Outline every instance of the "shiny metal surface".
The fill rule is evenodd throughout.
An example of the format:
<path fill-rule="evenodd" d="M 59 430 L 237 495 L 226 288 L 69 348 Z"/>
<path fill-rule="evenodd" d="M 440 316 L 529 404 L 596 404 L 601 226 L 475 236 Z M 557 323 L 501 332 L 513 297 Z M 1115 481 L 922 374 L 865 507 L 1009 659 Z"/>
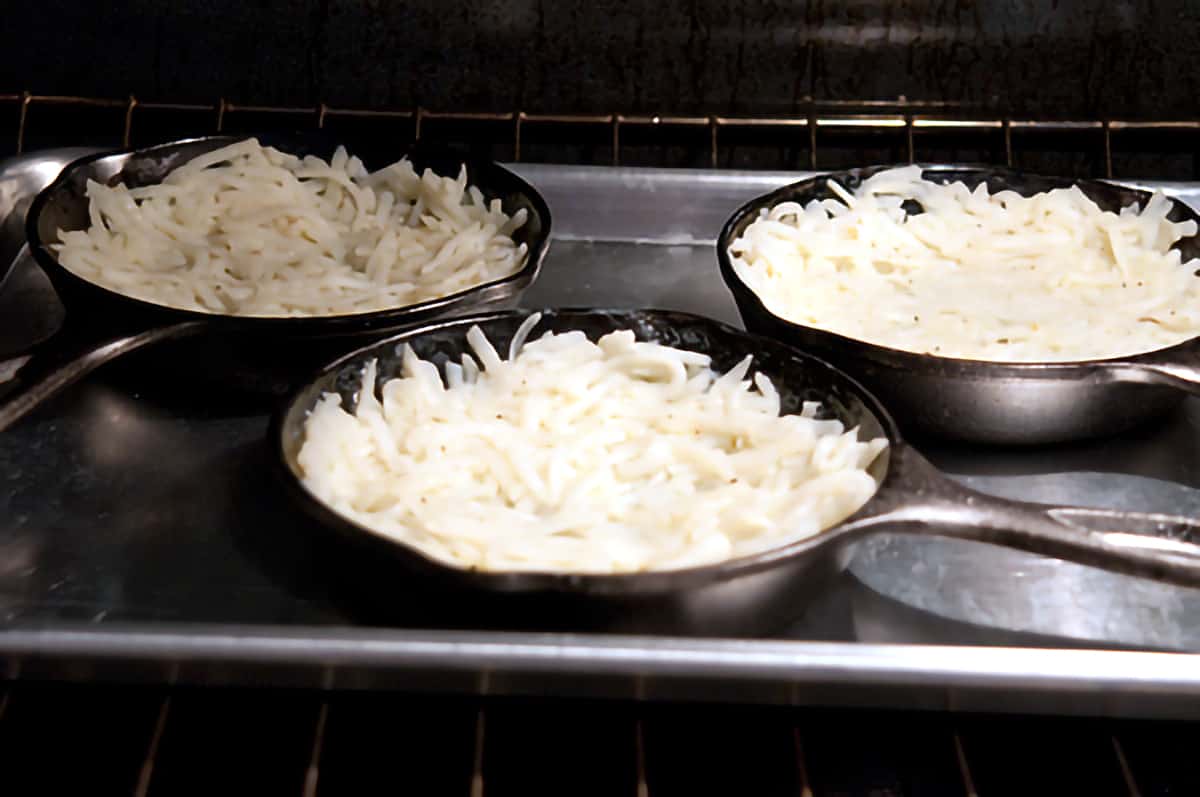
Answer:
<path fill-rule="evenodd" d="M 343 579 L 330 579 L 327 548 L 294 534 L 286 500 L 265 485 L 266 407 L 197 394 L 187 378 L 172 388 L 138 374 L 132 363 L 107 367 L 0 437 L 0 652 L 10 674 L 215 683 L 257 683 L 422 688 L 470 691 L 676 697 L 723 697 L 742 701 L 1187 716 L 1200 701 L 1200 663 L 1191 655 L 1116 650 L 1133 647 L 1197 650 L 1198 592 L 1148 584 L 1016 553 L 999 559 L 993 549 L 972 543 L 929 540 L 906 552 L 903 537 L 880 541 L 894 556 L 860 554 L 850 565 L 854 577 L 837 581 L 774 639 L 730 640 L 529 633 L 434 626 L 426 606 L 408 605 L 409 619 L 385 625 L 344 598 Z M 554 205 L 558 238 L 524 303 L 668 307 L 736 322 L 737 311 L 720 280 L 711 245 L 630 243 L 600 213 L 569 211 L 556 197 L 573 196 L 585 212 L 632 178 L 621 207 L 661 217 L 664 228 L 686 213 L 703 241 L 739 203 L 762 193 L 762 183 L 739 187 L 739 176 L 699 172 L 694 183 L 671 171 L 658 181 L 653 170 L 597 170 L 581 181 L 573 168 L 516 166 Z M 966 485 L 1009 497 L 1195 515 L 1200 492 L 1200 402 L 1190 398 L 1153 426 L 1098 441 L 1014 451 L 916 442 L 928 459 Z M 0 337 L 6 346 L 25 333 L 10 324 L 10 295 L 0 293 Z M 917 560 L 946 574 L 939 579 L 911 572 Z M 953 582 L 947 574 L 964 566 L 971 574 Z M 1176 194 L 1199 196 L 1194 186 L 1178 185 Z"/>
<path fill-rule="evenodd" d="M 0 641 L 23 677 L 114 678 L 167 681 L 177 684 L 272 684 L 323 689 L 397 689 L 494 695 L 521 694 L 676 700 L 696 699 L 791 705 L 899 707 L 933 710 L 1085 714 L 1194 719 L 1200 694 L 1200 672 L 1192 655 L 1139 651 L 1042 650 L 1018 646 L 867 644 L 857 642 L 705 640 L 598 635 L 564 635 L 355 629 L 221 626 L 164 624 L 111 627 L 62 624 L 53 629 L 12 629 Z M 37 656 L 14 657 L 10 651 L 37 651 Z"/>
<path fill-rule="evenodd" d="M 8 357 L 30 344 L 39 342 L 51 336 L 61 323 L 61 316 L 44 297 L 48 284 L 45 277 L 36 269 L 13 269 L 20 253 L 25 252 L 25 220 L 28 209 L 37 193 L 51 183 L 68 163 L 80 157 L 94 153 L 94 149 L 77 147 L 60 149 L 0 161 L 0 291 L 5 298 L 9 328 L 22 330 L 21 340 L 12 340 L 11 335 L 0 343 L 0 357 Z"/>
<path fill-rule="evenodd" d="M 11 265 L 25 243 L 24 226 L 26 214 L 36 194 L 52 182 L 67 164 L 76 159 L 96 152 L 90 148 L 65 148 L 36 154 L 32 157 L 17 157 L 0 161 L 0 289 L 4 286 Z"/>
<path fill-rule="evenodd" d="M 1119 640 L 1122 644 L 1167 649 L 1200 650 L 1200 591 L 1175 589 L 1141 579 L 1124 578 L 1058 560 L 967 543 L 885 535 L 863 542 L 851 570 L 868 587 L 918 610 L 956 621 L 1036 634 L 1055 635 L 1090 641 Z M 1132 508 L 1168 511 L 1200 518 L 1200 489 L 1165 480 L 1141 476 L 1077 471 L 1044 474 L 1038 477 L 1003 475 L 972 475 L 960 477 L 972 487 L 998 495 L 1046 503 L 1075 500 L 1116 509 Z"/>

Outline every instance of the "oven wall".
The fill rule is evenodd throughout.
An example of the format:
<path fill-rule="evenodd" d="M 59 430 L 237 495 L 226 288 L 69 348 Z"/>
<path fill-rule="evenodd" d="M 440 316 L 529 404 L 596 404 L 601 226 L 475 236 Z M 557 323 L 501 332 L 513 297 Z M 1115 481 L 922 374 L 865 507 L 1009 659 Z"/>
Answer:
<path fill-rule="evenodd" d="M 807 98 L 910 99 L 949 101 L 1017 115 L 1097 117 L 1185 117 L 1193 115 L 1200 65 L 1200 4 L 1189 0 L 1024 0 L 985 3 L 966 0 L 782 0 L 617 2 L 613 0 L 272 0 L 260 3 L 226 0 L 133 0 L 108 9 L 94 3 L 41 0 L 8 4 L 0 66 L 0 90 L 208 101 L 218 96 L 253 103 L 391 106 L 493 110 L 676 112 L 772 114 L 796 110 Z"/>

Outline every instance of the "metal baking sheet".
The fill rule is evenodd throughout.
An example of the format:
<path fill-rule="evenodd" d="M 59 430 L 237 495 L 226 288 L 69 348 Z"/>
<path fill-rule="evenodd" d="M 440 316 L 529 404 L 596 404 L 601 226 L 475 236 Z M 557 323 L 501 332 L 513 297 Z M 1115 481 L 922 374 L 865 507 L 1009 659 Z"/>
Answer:
<path fill-rule="evenodd" d="M 10 676 L 416 688 L 519 693 L 525 692 L 997 710 L 1188 716 L 1200 705 L 1200 625 L 1200 591 L 1168 588 L 1059 562 L 966 543 L 885 536 L 861 547 L 846 577 L 772 639 L 685 639 L 442 627 L 415 605 L 402 623 L 376 621 L 340 592 L 345 576 L 307 536 L 293 533 L 291 509 L 262 476 L 267 406 L 230 406 L 207 395 L 166 400 L 153 388 L 154 375 L 109 368 L 0 437 L 0 653 Z M 555 213 L 556 235 L 543 275 L 522 301 L 525 306 L 564 305 L 652 306 L 689 310 L 737 324 L 737 312 L 717 273 L 712 244 L 725 217 L 743 201 L 804 174 L 520 165 L 513 167 L 541 188 Z M 1200 514 L 1200 400 L 1190 399 L 1170 418 L 1123 436 L 1085 444 L 1016 450 L 952 447 L 922 441 L 921 449 L 956 478 L 985 491 L 1036 500 Z M 11 352 L 52 326 L 60 311 L 40 272 L 26 259 L 0 294 L 0 351 Z M 1200 184 L 1155 184 L 1195 204 Z M 0 163 L 0 190 L 7 174 L 41 155 Z"/>

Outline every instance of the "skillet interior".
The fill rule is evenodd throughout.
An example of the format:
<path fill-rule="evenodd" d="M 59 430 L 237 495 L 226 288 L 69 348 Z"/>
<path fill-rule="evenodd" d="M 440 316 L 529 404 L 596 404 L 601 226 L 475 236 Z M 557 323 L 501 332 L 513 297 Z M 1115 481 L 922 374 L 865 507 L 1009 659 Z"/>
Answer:
<path fill-rule="evenodd" d="M 527 260 L 516 274 L 459 293 L 404 307 L 352 315 L 292 318 L 237 317 L 175 309 L 125 296 L 80 278 L 60 265 L 48 244 L 57 240 L 57 230 L 85 229 L 90 223 L 85 185 L 90 178 L 108 184 L 122 182 L 133 187 L 159 182 L 171 171 L 196 156 L 250 136 L 245 135 L 198 138 L 131 151 L 95 155 L 73 162 L 32 204 L 26 229 L 32 253 L 51 279 L 68 312 L 70 324 L 103 333 L 187 320 L 204 320 L 212 331 L 201 340 L 180 342 L 131 357 L 135 372 L 163 367 L 190 375 L 217 376 L 219 382 L 270 394 L 282 393 L 294 378 L 311 370 L 367 333 L 397 329 L 454 312 L 514 302 L 536 276 L 548 247 L 551 223 L 550 212 L 542 196 L 524 180 L 495 163 L 473 159 L 447 149 L 420 143 L 407 151 L 374 138 L 349 139 L 320 130 L 288 134 L 258 135 L 260 142 L 294 154 L 330 158 L 339 143 L 363 160 L 369 169 L 379 168 L 407 155 L 418 171 L 431 167 L 440 174 L 456 175 L 465 163 L 469 181 L 490 198 L 499 198 L 507 214 L 524 208 L 529 219 L 513 237 L 528 248 Z M 306 341 L 303 347 L 279 344 L 299 339 Z"/>
<path fill-rule="evenodd" d="M 303 441 L 303 424 L 307 413 L 324 392 L 337 391 L 346 406 L 352 406 L 365 362 L 378 358 L 378 385 L 399 374 L 401 344 L 410 342 L 417 354 L 440 365 L 466 351 L 465 333 L 473 323 L 480 326 L 499 351 L 504 351 L 527 312 L 502 312 L 431 324 L 354 352 L 332 364 L 294 394 L 274 418 L 268 438 L 285 487 L 321 528 L 332 530 L 386 562 L 381 577 L 357 580 L 357 586 L 405 583 L 402 573 L 418 574 L 431 587 L 446 590 L 450 600 L 471 612 L 498 611 L 506 624 L 553 616 L 569 627 L 584 625 L 600 628 L 738 633 L 776 626 L 790 617 L 846 564 L 839 546 L 818 544 L 819 537 L 743 559 L 685 570 L 613 575 L 479 572 L 450 567 L 431 561 L 413 549 L 366 530 L 327 509 L 302 486 L 297 456 Z M 779 343 L 751 335 L 711 320 L 683 313 L 649 310 L 567 310 L 545 310 L 533 337 L 548 331 L 584 330 L 592 340 L 614 329 L 634 328 L 639 338 L 709 353 L 715 369 L 727 370 L 748 353 L 754 354 L 754 367 L 772 376 L 787 412 L 798 411 L 803 401 L 821 401 L 826 417 L 836 417 L 848 425 L 861 427 L 863 437 L 887 436 L 894 442 L 898 440 L 892 421 L 867 392 L 832 367 Z M 873 474 L 881 483 L 888 477 L 886 453 L 874 465 Z M 387 602 L 376 593 L 371 600 Z"/>
<path fill-rule="evenodd" d="M 862 381 L 898 416 L 906 433 L 977 442 L 1008 444 L 1042 444 L 1116 433 L 1165 412 L 1182 401 L 1182 392 L 1159 385 L 1111 382 L 1095 372 L 1096 360 L 1079 363 L 1003 363 L 947 358 L 898 350 L 787 321 L 768 310 L 762 300 L 733 270 L 728 247 L 766 209 L 786 201 L 804 202 L 836 197 L 826 184 L 831 178 L 851 190 L 876 173 L 895 166 L 881 165 L 825 174 L 784 187 L 745 203 L 725 224 L 718 239 L 717 254 L 722 276 L 734 297 L 745 326 L 756 333 L 771 336 L 827 359 Z M 1116 211 L 1136 201 L 1144 206 L 1151 196 L 1148 192 L 1098 181 L 1041 176 L 997 167 L 924 165 L 924 178 L 941 183 L 960 181 L 971 189 L 985 182 L 990 191 L 1012 190 L 1025 195 L 1076 185 L 1104 210 Z M 1200 234 L 1183 239 L 1175 245 L 1185 259 L 1200 257 Z M 1200 215 L 1183 203 L 1172 199 L 1171 221 L 1200 220 Z"/>

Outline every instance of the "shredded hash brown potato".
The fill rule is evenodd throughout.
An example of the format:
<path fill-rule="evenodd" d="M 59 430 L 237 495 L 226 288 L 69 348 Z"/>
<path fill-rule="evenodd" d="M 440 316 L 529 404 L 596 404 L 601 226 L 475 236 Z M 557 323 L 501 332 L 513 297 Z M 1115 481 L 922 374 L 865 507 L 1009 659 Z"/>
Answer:
<path fill-rule="evenodd" d="M 866 180 L 852 193 L 831 180 L 828 185 L 840 199 L 815 200 L 804 206 L 789 201 L 765 210 L 728 249 L 734 270 L 773 314 L 793 322 L 891 348 L 948 357 L 993 361 L 1067 361 L 1117 357 L 1163 348 L 1200 335 L 1200 260 L 1183 261 L 1174 243 L 1197 232 L 1195 221 L 1169 221 L 1170 201 L 1157 192 L 1142 209 L 1133 204 L 1116 213 L 1102 210 L 1076 186 L 1023 197 L 1010 190 L 990 194 L 985 184 L 970 192 L 961 182 L 943 185 L 923 179 L 919 165 L 882 171 Z M 924 212 L 909 212 L 902 204 L 916 201 Z"/>
<path fill-rule="evenodd" d="M 525 321 L 504 360 L 476 326 L 467 335 L 473 354 L 446 365 L 444 376 L 405 347 L 401 378 L 389 379 L 375 395 L 376 362 L 367 364 L 354 408 L 344 408 L 338 395 L 325 393 L 308 416 L 299 461 L 308 490 L 344 517 L 453 566 L 485 570 L 608 573 L 674 569 L 731 559 L 811 536 L 851 516 L 878 487 L 866 468 L 886 446 L 884 438 L 863 442 L 839 421 L 817 419 L 818 405 L 808 402 L 799 415 L 780 415 L 780 397 L 765 374 L 749 375 L 750 356 L 723 375 L 713 372 L 707 355 L 636 340 L 632 330 L 615 331 L 592 343 L 581 331 L 545 335 L 521 346 L 538 315 Z"/>
<path fill-rule="evenodd" d="M 439 176 L 428 169 L 419 176 L 406 158 L 372 173 L 340 146 L 329 163 L 314 156 L 299 158 L 248 139 L 199 156 L 170 172 L 161 183 L 135 188 L 87 182 L 91 223 L 89 229 L 59 233 L 58 258 L 63 266 L 87 280 L 129 296 L 177 308 L 214 313 L 253 316 L 323 316 L 351 314 L 401 307 L 455 293 L 517 273 L 525 261 L 525 247 L 516 245 L 511 234 L 526 222 L 525 210 L 506 216 L 498 199 L 488 202 L 476 187 L 468 185 L 465 166 L 456 177 Z"/>

